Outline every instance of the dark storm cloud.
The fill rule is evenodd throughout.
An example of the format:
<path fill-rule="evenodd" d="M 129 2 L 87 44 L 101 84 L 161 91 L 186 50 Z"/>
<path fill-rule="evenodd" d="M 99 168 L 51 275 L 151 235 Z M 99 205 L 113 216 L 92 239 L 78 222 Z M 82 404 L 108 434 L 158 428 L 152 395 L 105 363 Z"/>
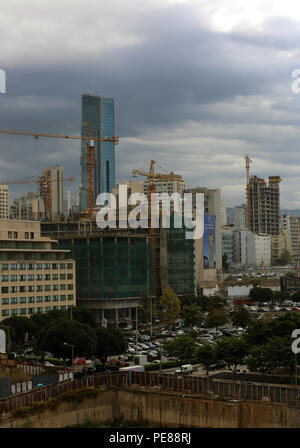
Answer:
<path fill-rule="evenodd" d="M 193 7 L 183 4 L 133 15 L 131 26 L 126 23 L 126 32 L 137 37 L 136 43 L 126 46 L 113 46 L 102 51 L 95 44 L 95 51 L 86 43 L 86 56 L 82 58 L 82 49 L 74 46 L 71 55 L 67 42 L 63 40 L 57 50 L 57 64 L 53 56 L 48 65 L 46 54 L 28 64 L 16 62 L 7 68 L 7 95 L 0 97 L 0 128 L 79 134 L 81 115 L 80 93 L 88 91 L 114 97 L 116 101 L 116 132 L 120 137 L 120 145 L 117 149 L 117 179 L 128 179 L 132 170 L 154 157 L 164 167 L 184 175 L 190 185 L 200 184 L 215 187 L 224 187 L 224 197 L 230 201 L 243 201 L 244 185 L 243 153 L 249 152 L 255 159 L 256 169 L 266 176 L 273 174 L 272 161 L 278 164 L 274 168 L 282 169 L 287 177 L 291 165 L 299 165 L 296 149 L 300 136 L 297 128 L 300 108 L 300 99 L 290 92 L 291 72 L 296 67 L 299 37 L 298 22 L 278 19 L 267 22 L 265 30 L 221 33 L 209 28 L 204 17 L 196 17 Z M 41 139 L 37 142 L 28 137 L 6 136 L 0 135 L 0 166 L 2 180 L 38 176 L 42 168 L 59 163 L 65 167 L 65 175 L 74 175 L 78 185 L 79 177 L 80 143 L 76 142 L 52 141 Z M 95 41 L 102 39 L 101 27 L 90 25 Z M 291 182 L 296 182 L 296 173 L 291 171 Z M 24 187 L 14 187 L 14 191 L 21 192 Z M 280 54 L 280 51 L 296 53 L 291 55 Z M 77 191 L 74 184 L 71 189 Z"/>

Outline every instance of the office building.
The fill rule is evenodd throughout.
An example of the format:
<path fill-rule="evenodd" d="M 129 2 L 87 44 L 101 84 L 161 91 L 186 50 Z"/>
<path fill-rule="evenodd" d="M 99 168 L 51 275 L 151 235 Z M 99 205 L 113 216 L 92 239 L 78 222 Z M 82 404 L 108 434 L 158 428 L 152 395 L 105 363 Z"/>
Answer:
<path fill-rule="evenodd" d="M 247 208 L 246 204 L 242 204 L 241 206 L 235 206 L 233 210 L 233 223 L 235 228 L 246 229 L 247 229 Z"/>
<path fill-rule="evenodd" d="M 14 199 L 13 204 L 11 207 L 11 219 L 20 220 L 31 221 L 40 220 L 44 218 L 44 205 L 42 200 L 37 192 L 28 192 L 27 194 L 19 198 Z"/>
<path fill-rule="evenodd" d="M 38 312 L 45 312 L 55 309 L 65 310 L 70 307 L 76 305 L 76 282 L 75 263 L 68 250 L 57 249 L 57 242 L 47 237 L 40 237 L 40 223 L 34 221 L 0 220 L 0 265 L 1 269 L 0 282 L 0 320 L 13 316 L 23 316 L 27 317 Z"/>
<path fill-rule="evenodd" d="M 8 219 L 9 217 L 9 196 L 8 185 L 0 184 L 0 219 Z"/>
<path fill-rule="evenodd" d="M 283 214 L 281 218 L 282 228 L 284 230 L 290 233 L 290 244 L 291 242 L 290 252 L 292 256 L 300 256 L 300 240 L 299 235 L 300 221 L 300 217 L 287 214 Z"/>
<path fill-rule="evenodd" d="M 90 124 L 92 132 L 94 138 L 104 139 L 106 137 L 111 137 L 115 135 L 115 124 L 114 99 L 88 94 L 82 95 L 82 125 L 81 132 L 82 136 L 89 136 L 88 127 L 88 121 Z M 103 192 L 111 192 L 115 185 L 115 148 L 113 142 L 103 142 L 95 141 L 95 186 L 95 202 L 99 194 Z M 81 146 L 80 173 L 80 210 L 83 211 L 88 208 L 88 182 L 87 159 L 87 145 L 86 141 L 82 141 Z"/>

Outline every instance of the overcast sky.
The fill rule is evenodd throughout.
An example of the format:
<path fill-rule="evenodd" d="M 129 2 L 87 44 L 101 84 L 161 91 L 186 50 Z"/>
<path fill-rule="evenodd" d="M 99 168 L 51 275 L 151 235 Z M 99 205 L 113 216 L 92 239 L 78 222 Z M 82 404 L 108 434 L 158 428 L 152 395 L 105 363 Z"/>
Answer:
<path fill-rule="evenodd" d="M 182 174 L 190 187 L 199 185 L 220 189 L 229 207 L 245 202 L 245 178 L 244 155 L 248 153 L 252 161 L 251 172 L 260 176 L 279 175 L 284 179 L 281 185 L 281 206 L 288 209 L 300 208 L 300 95 L 292 92 L 292 71 L 300 67 L 300 3 L 296 0 L 254 0 L 246 3 L 239 0 L 92 0 L 88 2 L 80 0 L 11 0 L 0 5 L 0 68 L 7 72 L 7 94 L 0 95 L 0 129 L 9 129 L 80 134 L 81 94 L 86 91 L 116 98 L 116 134 L 120 136 L 120 143 L 116 150 L 116 181 L 130 179 L 132 169 L 144 167 L 152 158 L 167 170 Z M 69 185 L 74 194 L 79 184 L 80 142 L 46 139 L 33 140 L 29 137 L 0 135 L 0 182 L 16 179 L 38 177 L 43 168 L 59 163 L 64 166 L 66 176 L 74 176 L 77 182 Z M 28 191 L 25 185 L 10 187 L 12 196 Z"/>

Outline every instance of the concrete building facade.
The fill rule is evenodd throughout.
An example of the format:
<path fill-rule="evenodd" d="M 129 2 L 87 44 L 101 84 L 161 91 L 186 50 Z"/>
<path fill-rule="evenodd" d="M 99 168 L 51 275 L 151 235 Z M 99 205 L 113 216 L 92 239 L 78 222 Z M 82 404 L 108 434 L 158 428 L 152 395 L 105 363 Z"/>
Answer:
<path fill-rule="evenodd" d="M 247 193 L 249 204 L 249 229 L 254 233 L 273 235 L 280 235 L 280 191 L 279 186 L 281 181 L 280 176 L 269 176 L 269 180 L 267 184 L 265 180 L 255 175 L 250 177 L 249 186 Z"/>
<path fill-rule="evenodd" d="M 8 185 L 2 184 L 0 184 L 0 219 L 9 219 L 9 194 Z"/>
<path fill-rule="evenodd" d="M 290 233 L 290 241 L 291 245 L 290 249 L 292 257 L 293 256 L 300 256 L 300 240 L 299 236 L 300 222 L 300 217 L 287 214 L 283 214 L 281 218 L 282 228 L 284 230 Z"/>
<path fill-rule="evenodd" d="M 0 320 L 13 316 L 23 316 L 28 317 L 33 314 L 39 312 L 43 313 L 55 309 L 63 310 L 76 305 L 76 280 L 75 263 L 68 250 L 63 250 L 56 248 L 57 241 L 40 235 L 40 222 L 32 221 L 0 220 L 0 265 L 1 269 L 0 282 Z"/>

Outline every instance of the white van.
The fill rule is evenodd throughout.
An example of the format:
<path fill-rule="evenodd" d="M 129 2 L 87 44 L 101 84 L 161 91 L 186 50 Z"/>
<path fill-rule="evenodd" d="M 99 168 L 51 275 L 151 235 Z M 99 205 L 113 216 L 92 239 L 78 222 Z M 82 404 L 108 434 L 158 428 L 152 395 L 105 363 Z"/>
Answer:
<path fill-rule="evenodd" d="M 190 364 L 185 364 L 187 365 L 182 365 L 180 368 L 175 371 L 175 374 L 177 374 L 192 373 L 193 371 L 193 366 Z"/>

